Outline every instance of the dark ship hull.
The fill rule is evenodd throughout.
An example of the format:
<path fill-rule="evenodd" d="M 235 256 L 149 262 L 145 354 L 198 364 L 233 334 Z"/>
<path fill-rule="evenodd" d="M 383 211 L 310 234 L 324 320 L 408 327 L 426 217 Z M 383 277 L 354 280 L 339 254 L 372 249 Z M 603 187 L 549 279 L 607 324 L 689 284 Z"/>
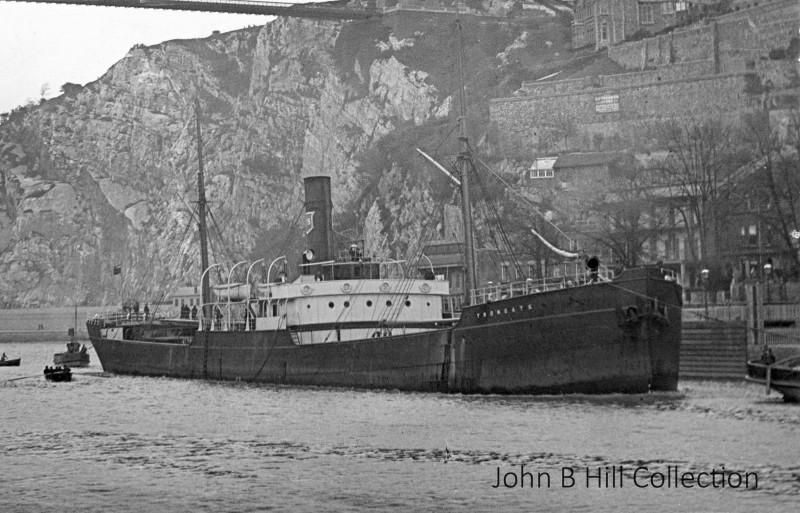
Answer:
<path fill-rule="evenodd" d="M 88 367 L 90 363 L 90 356 L 85 352 L 65 352 L 54 354 L 53 361 L 55 365 L 64 365 L 72 368 L 77 367 Z"/>
<path fill-rule="evenodd" d="M 302 385 L 480 393 L 534 394 L 553 393 L 632 393 L 677 389 L 681 322 L 679 286 L 664 279 L 655 268 L 627 271 L 611 282 L 602 282 L 503 299 L 465 308 L 456 326 L 412 334 L 338 342 L 298 344 L 292 330 L 250 331 L 198 331 L 196 322 L 163 321 L 151 323 L 97 319 L 87 322 L 90 339 L 106 373 Z M 121 328 L 116 339 L 102 336 L 103 330 L 112 325 Z"/>

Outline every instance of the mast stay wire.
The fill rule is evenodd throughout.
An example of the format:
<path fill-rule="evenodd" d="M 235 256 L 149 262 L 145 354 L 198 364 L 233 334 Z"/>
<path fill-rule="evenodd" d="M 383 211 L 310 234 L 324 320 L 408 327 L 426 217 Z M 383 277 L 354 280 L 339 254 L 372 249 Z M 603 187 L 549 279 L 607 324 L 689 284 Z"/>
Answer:
<path fill-rule="evenodd" d="M 475 178 L 481 190 L 483 203 L 489 212 L 486 214 L 487 219 L 493 219 L 496 228 L 500 235 L 501 246 L 506 247 L 504 252 L 501 248 L 501 253 L 506 253 L 516 270 L 518 276 L 525 276 L 524 272 L 506 231 L 500 219 L 500 215 L 495 202 L 490 199 L 486 185 L 478 173 L 473 164 L 472 167 Z M 491 223 L 489 227 L 491 231 Z"/>
<path fill-rule="evenodd" d="M 539 211 L 538 207 L 535 205 L 523 195 L 509 184 L 500 176 L 487 164 L 480 158 L 476 157 L 475 159 L 485 168 L 499 180 L 528 207 L 552 227 L 570 243 L 571 250 L 577 243 L 551 221 L 547 219 L 547 217 Z"/>

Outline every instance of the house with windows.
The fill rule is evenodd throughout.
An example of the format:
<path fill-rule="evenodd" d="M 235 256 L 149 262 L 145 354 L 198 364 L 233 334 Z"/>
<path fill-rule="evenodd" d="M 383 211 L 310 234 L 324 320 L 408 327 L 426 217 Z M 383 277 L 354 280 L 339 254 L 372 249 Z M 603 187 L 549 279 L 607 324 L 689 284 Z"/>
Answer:
<path fill-rule="evenodd" d="M 200 308 L 201 302 L 201 291 L 199 286 L 192 285 L 178 287 L 172 294 L 168 295 L 169 307 L 165 308 L 164 311 L 171 315 L 177 315 L 181 310 L 181 308 L 185 306 L 190 309 L 194 307 Z"/>
<path fill-rule="evenodd" d="M 529 182 L 535 180 L 553 178 L 554 176 L 554 169 L 553 169 L 558 157 L 542 157 L 536 159 L 530 168 L 528 178 L 527 176 Z"/>
<path fill-rule="evenodd" d="M 686 1 L 664 0 L 577 0 L 574 9 L 574 20 L 572 26 L 572 48 L 592 47 L 596 50 L 627 40 L 651 36 L 679 24 L 694 10 L 706 4 L 717 3 L 717 0 L 696 0 Z"/>
<path fill-rule="evenodd" d="M 542 197 L 543 191 L 548 191 L 553 210 L 549 217 L 582 252 L 598 256 L 603 264 L 613 268 L 624 265 L 622 254 L 636 253 L 636 265 L 660 263 L 662 267 L 690 280 L 693 272 L 686 267 L 691 242 L 677 208 L 684 201 L 643 182 L 635 185 L 632 181 L 624 191 L 614 191 L 611 181 L 617 179 L 623 171 L 637 167 L 635 155 L 622 151 L 604 152 L 574 152 L 538 159 L 528 172 L 526 194 L 532 198 Z M 617 227 L 609 223 L 612 217 L 617 217 Z M 646 203 L 647 207 L 642 209 L 641 203 Z M 547 272 L 557 272 L 557 267 Z"/>

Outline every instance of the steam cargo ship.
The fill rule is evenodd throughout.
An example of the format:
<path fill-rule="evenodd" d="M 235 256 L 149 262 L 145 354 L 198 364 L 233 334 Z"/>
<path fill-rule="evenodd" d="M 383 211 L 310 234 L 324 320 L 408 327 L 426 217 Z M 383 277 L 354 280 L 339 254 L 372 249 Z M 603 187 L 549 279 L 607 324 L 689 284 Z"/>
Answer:
<path fill-rule="evenodd" d="M 473 291 L 459 318 L 448 318 L 443 307 L 450 294 L 447 281 L 404 277 L 397 262 L 377 262 L 365 257 L 359 247 L 351 247 L 343 259 L 334 257 L 330 177 L 322 176 L 305 178 L 305 212 L 314 225 L 306 235 L 307 247 L 297 276 L 289 281 L 273 261 L 262 283 L 219 284 L 212 298 L 208 280 L 210 266 L 204 265 L 203 305 L 196 319 L 149 319 L 128 313 L 95 318 L 87 322 L 89 336 L 104 370 L 109 373 L 305 385 L 478 393 L 630 393 L 677 389 L 681 319 L 679 286 L 654 268 L 633 269 L 607 280 L 587 269 L 579 286 L 551 288 L 542 281 L 506 285 L 500 298 L 491 296 L 499 289 Z"/>
<path fill-rule="evenodd" d="M 460 181 L 464 241 L 465 295 L 459 317 L 449 305 L 448 282 L 415 277 L 416 269 L 403 269 L 399 261 L 374 262 L 356 245 L 339 255 L 334 245 L 330 177 L 314 176 L 304 178 L 307 246 L 297 273 L 276 272 L 280 258 L 272 262 L 258 284 L 250 280 L 251 263 L 243 283 L 219 283 L 212 298 L 209 276 L 216 265 L 209 266 L 206 248 L 206 210 L 199 115 L 197 103 L 198 183 L 198 220 L 201 250 L 202 305 L 196 319 L 165 319 L 141 317 L 131 312 L 95 318 L 86 322 L 89 335 L 104 370 L 111 373 L 300 385 L 478 393 L 538 394 L 543 393 L 632 393 L 677 389 L 681 324 L 681 288 L 656 268 L 631 269 L 613 277 L 602 275 L 598 261 L 591 257 L 581 275 L 556 283 L 531 281 L 480 290 L 476 285 L 469 188 L 471 153 L 467 137 L 464 87 L 460 88 Z M 464 58 L 458 55 L 462 78 Z"/>

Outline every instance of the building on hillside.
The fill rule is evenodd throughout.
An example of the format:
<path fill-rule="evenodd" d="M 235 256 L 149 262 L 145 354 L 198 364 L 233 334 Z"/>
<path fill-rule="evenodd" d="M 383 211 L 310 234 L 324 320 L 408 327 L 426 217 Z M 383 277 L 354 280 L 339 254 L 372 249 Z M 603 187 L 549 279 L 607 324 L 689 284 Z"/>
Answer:
<path fill-rule="evenodd" d="M 534 181 L 552 179 L 554 176 L 554 166 L 558 157 L 541 157 L 536 159 L 530 168 L 525 181 L 529 184 Z"/>
<path fill-rule="evenodd" d="M 701 2 L 693 1 L 657 0 L 577 0 L 574 9 L 574 20 L 572 26 L 572 48 L 592 46 L 597 50 L 633 38 L 648 37 L 681 23 Z"/>
<path fill-rule="evenodd" d="M 168 300 L 171 308 L 171 312 L 176 313 L 180 311 L 185 306 L 190 309 L 196 305 L 200 309 L 201 301 L 201 292 L 199 286 L 192 286 L 191 285 L 178 287 L 175 292 L 169 295 Z"/>
<path fill-rule="evenodd" d="M 532 198 L 549 192 L 553 207 L 552 220 L 584 253 L 597 255 L 604 264 L 619 269 L 624 258 L 636 265 L 657 265 L 674 273 L 687 292 L 707 286 L 720 297 L 732 290 L 730 281 L 735 275 L 738 285 L 747 280 L 780 280 L 800 278 L 800 269 L 795 268 L 796 256 L 800 250 L 800 229 L 789 237 L 781 231 L 781 215 L 788 216 L 786 205 L 778 209 L 768 192 L 760 160 L 744 166 L 734 174 L 735 183 L 720 183 L 719 211 L 722 230 L 715 254 L 723 255 L 710 261 L 702 252 L 697 225 L 686 225 L 693 221 L 686 207 L 690 201 L 680 193 L 647 177 L 644 168 L 652 169 L 654 155 L 630 155 L 624 152 L 585 152 L 538 158 L 523 181 L 527 195 Z M 626 169 L 640 169 L 637 179 L 613 182 Z M 709 283 L 703 284 L 701 270 L 710 267 Z M 628 222 L 619 223 L 620 213 L 629 215 Z M 631 250 L 635 255 L 620 255 Z M 734 291 L 734 300 L 742 300 Z M 773 293 L 772 300 L 781 299 Z"/>
<path fill-rule="evenodd" d="M 692 287 L 699 277 L 699 272 L 690 265 L 690 235 L 677 211 L 683 199 L 670 196 L 664 188 L 655 187 L 645 179 L 630 178 L 629 171 L 641 167 L 635 160 L 635 156 L 627 152 L 579 152 L 537 159 L 548 164 L 553 160 L 548 178 L 528 179 L 526 191 L 531 198 L 541 194 L 543 190 L 549 191 L 554 210 L 551 219 L 576 246 L 584 254 L 597 256 L 603 265 L 618 270 L 628 265 L 657 265 L 676 274 L 683 286 Z"/>
<path fill-rule="evenodd" d="M 600 233 L 602 223 L 591 209 L 592 204 L 599 190 L 603 190 L 619 168 L 630 158 L 626 152 L 580 152 L 538 158 L 531 167 L 524 182 L 527 195 L 534 200 L 547 196 L 555 209 L 547 214 L 549 219 L 562 230 L 567 240 L 575 247 L 563 249 L 573 250 L 578 248 L 584 253 L 598 256 L 603 263 L 610 266 L 614 266 L 614 257 L 609 247 L 600 243 L 595 235 Z"/>
<path fill-rule="evenodd" d="M 465 245 L 463 239 L 463 227 L 460 208 L 452 205 L 446 205 L 443 210 L 443 219 L 437 230 L 439 235 L 436 239 L 429 242 L 423 247 L 422 256 L 418 263 L 417 268 L 420 275 L 425 277 L 449 282 L 451 302 L 443 306 L 446 313 L 458 312 L 463 304 L 461 300 L 465 291 Z M 476 249 L 476 265 L 479 282 L 476 286 L 482 287 L 489 283 L 501 281 L 504 270 L 500 262 L 497 249 L 482 247 Z"/>
<path fill-rule="evenodd" d="M 729 124 L 739 124 L 743 115 L 769 110 L 776 123 L 787 124 L 785 112 L 800 106 L 800 72 L 797 66 L 800 14 L 796 1 L 774 0 L 751 8 L 705 19 L 688 27 L 677 28 L 668 34 L 611 45 L 590 64 L 571 74 L 554 74 L 524 83 L 512 96 L 490 99 L 490 120 L 498 149 L 507 157 L 533 160 L 537 155 L 569 150 L 609 150 L 643 142 L 642 137 L 665 120 L 684 122 L 702 117 Z"/>
<path fill-rule="evenodd" d="M 796 257 L 800 248 L 800 233 L 795 227 L 789 235 L 783 231 L 793 227 L 792 207 L 788 201 L 792 194 L 787 194 L 782 200 L 776 202 L 768 184 L 769 180 L 765 174 L 765 169 L 759 161 L 759 165 L 745 166 L 736 183 L 725 191 L 727 208 L 723 248 L 728 257 L 728 262 L 737 275 L 743 280 L 749 279 L 800 279 L 800 269 L 796 268 Z"/>

